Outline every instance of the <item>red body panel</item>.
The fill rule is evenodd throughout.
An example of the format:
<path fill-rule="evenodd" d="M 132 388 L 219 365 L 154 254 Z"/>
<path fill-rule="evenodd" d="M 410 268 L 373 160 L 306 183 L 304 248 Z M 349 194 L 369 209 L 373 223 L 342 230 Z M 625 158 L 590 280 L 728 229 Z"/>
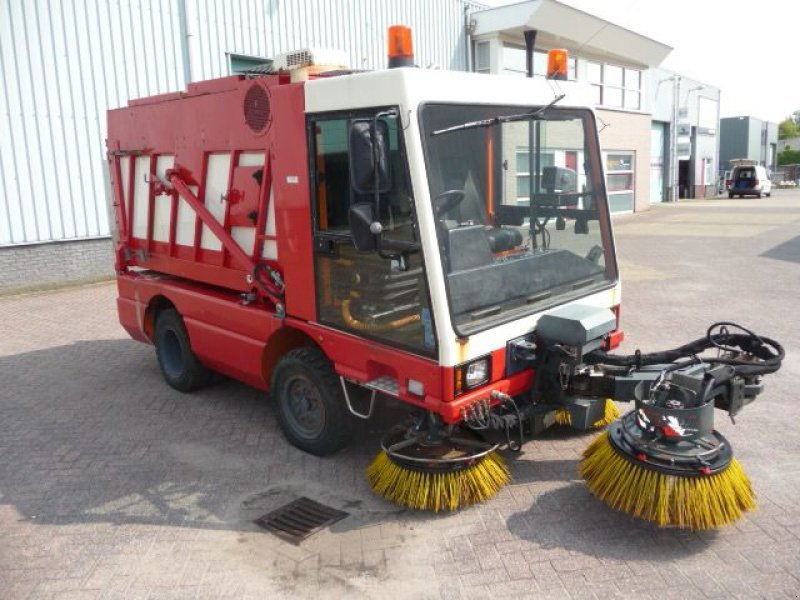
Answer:
<path fill-rule="evenodd" d="M 317 344 L 331 360 L 338 375 L 362 384 L 388 374 L 399 382 L 399 399 L 440 414 L 447 423 L 460 422 L 465 407 L 497 390 L 514 395 L 530 388 L 533 376 L 530 370 L 505 379 L 505 349 L 497 350 L 492 356 L 492 383 L 453 398 L 453 369 L 440 367 L 436 361 L 317 323 L 316 311 L 311 202 L 303 84 L 290 84 L 284 77 L 270 76 L 251 80 L 237 76 L 189 85 L 188 92 L 135 100 L 128 107 L 109 112 L 108 144 L 117 230 L 118 307 L 120 322 L 134 339 L 150 344 L 153 331 L 153 307 L 166 303 L 173 305 L 184 319 L 194 353 L 205 365 L 260 389 L 267 389 L 276 354 L 303 342 Z M 279 317 L 275 308 L 280 302 L 253 284 L 253 267 L 262 261 L 279 272 L 285 281 L 284 315 Z M 144 156 L 148 181 L 147 208 L 146 237 L 134 237 L 136 186 L 141 188 L 134 162 Z M 226 189 L 221 198 L 206 197 L 210 157 L 221 152 L 230 156 Z M 263 90 L 255 105 L 268 99 L 268 115 L 255 130 L 247 115 L 247 93 L 256 85 Z M 193 243 L 178 243 L 179 202 L 191 208 Z M 168 240 L 156 239 L 155 204 L 169 207 Z M 234 242 L 233 228 L 255 227 L 253 245 Z M 221 251 L 202 247 L 201 232 L 205 227 L 221 241 Z M 174 165 L 157 179 L 158 156 L 174 156 Z M 263 165 L 239 164 L 239 159 L 246 153 L 263 153 Z M 210 202 L 227 201 L 222 219 L 212 215 Z M 418 397 L 408 391 L 409 378 L 424 385 L 424 394 Z M 262 250 L 268 242 L 277 248 L 277 260 L 262 258 Z M 266 233 L 270 202 L 274 211 L 275 236 Z M 124 171 L 122 157 L 129 157 Z"/>
<path fill-rule="evenodd" d="M 296 318 L 310 320 L 316 318 L 315 283 L 313 268 L 313 251 L 310 191 L 308 177 L 309 158 L 305 130 L 303 88 L 299 85 L 292 85 L 280 90 L 285 93 L 275 95 L 275 112 L 280 115 L 272 127 L 275 133 L 276 145 L 271 154 L 273 165 L 273 188 L 275 196 L 275 210 L 278 253 L 286 285 L 286 301 L 287 313 Z"/>
<path fill-rule="evenodd" d="M 496 390 L 515 395 L 531 388 L 534 373 L 530 369 L 505 379 L 503 366 L 505 350 L 493 353 L 493 382 L 452 399 L 453 369 L 440 367 L 435 361 L 417 356 L 313 322 L 292 318 L 280 319 L 262 305 L 245 304 L 237 294 L 177 278 L 153 274 L 132 272 L 118 276 L 118 306 L 120 322 L 134 339 L 149 343 L 151 333 L 147 329 L 147 308 L 156 297 L 163 297 L 169 300 L 183 317 L 193 349 L 203 363 L 216 370 L 260 389 L 268 389 L 269 371 L 265 369 L 264 359 L 272 337 L 279 330 L 292 328 L 302 332 L 325 352 L 333 362 L 337 373 L 351 380 L 364 383 L 382 375 L 391 375 L 400 382 L 399 399 L 440 414 L 445 422 L 454 423 L 461 421 L 462 409 L 480 399 L 488 398 L 491 391 Z M 426 392 L 423 398 L 408 392 L 408 377 L 422 383 Z"/>

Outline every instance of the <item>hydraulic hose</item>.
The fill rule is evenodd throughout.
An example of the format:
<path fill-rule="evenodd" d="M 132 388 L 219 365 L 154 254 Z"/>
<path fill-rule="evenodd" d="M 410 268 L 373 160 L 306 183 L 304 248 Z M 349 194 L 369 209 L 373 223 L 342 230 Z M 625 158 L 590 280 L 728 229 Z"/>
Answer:
<path fill-rule="evenodd" d="M 350 299 L 342 300 L 341 309 L 342 318 L 347 326 L 358 331 L 377 333 L 394 330 L 419 321 L 421 318 L 419 314 L 413 314 L 384 324 L 370 323 L 360 321 L 353 316 L 350 310 Z"/>
<path fill-rule="evenodd" d="M 733 322 L 717 322 L 707 329 L 706 336 L 674 349 L 645 354 L 638 351 L 631 355 L 612 355 L 598 349 L 586 356 L 589 363 L 638 368 L 649 365 L 671 363 L 683 358 L 695 358 L 704 351 L 715 348 L 721 351 L 737 354 L 746 353 L 756 357 L 759 361 L 719 356 L 706 362 L 731 365 L 737 374 L 744 376 L 752 376 L 773 373 L 780 369 L 782 361 L 785 356 L 785 351 L 781 344 L 774 340 L 757 335 L 751 331 Z M 746 333 L 729 333 L 728 327 L 737 329 Z"/>

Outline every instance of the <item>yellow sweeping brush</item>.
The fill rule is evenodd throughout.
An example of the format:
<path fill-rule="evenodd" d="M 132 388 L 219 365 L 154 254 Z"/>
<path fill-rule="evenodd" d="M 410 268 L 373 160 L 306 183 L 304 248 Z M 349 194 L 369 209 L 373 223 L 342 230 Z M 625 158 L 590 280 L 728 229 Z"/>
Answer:
<path fill-rule="evenodd" d="M 366 475 L 370 485 L 375 493 L 396 504 L 414 509 L 438 512 L 444 510 L 453 511 L 465 506 L 484 501 L 493 496 L 512 479 L 503 459 L 495 452 L 491 452 L 471 465 L 457 470 L 433 472 L 407 468 L 396 464 L 385 451 L 381 451 L 366 469 Z"/>
<path fill-rule="evenodd" d="M 615 404 L 611 399 L 605 399 L 604 416 L 593 423 L 593 428 L 602 428 L 612 423 L 619 418 L 621 414 Z M 571 426 L 571 414 L 569 410 L 565 408 L 559 408 L 555 414 L 555 424 L 562 425 Z"/>
<path fill-rule="evenodd" d="M 671 475 L 647 468 L 624 457 L 611 444 L 608 433 L 603 433 L 595 438 L 586 449 L 580 467 L 580 473 L 592 493 L 601 500 L 613 508 L 664 527 L 674 527 L 693 530 L 702 530 L 718 528 L 729 524 L 740 518 L 743 512 L 755 508 L 754 496 L 749 480 L 737 460 L 732 459 L 725 469 L 715 474 L 691 476 Z"/>

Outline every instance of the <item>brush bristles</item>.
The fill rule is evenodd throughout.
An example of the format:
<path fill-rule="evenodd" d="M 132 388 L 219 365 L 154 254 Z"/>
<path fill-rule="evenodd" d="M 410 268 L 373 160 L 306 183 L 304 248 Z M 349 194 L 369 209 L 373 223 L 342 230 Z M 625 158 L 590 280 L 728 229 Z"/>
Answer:
<path fill-rule="evenodd" d="M 611 424 L 621 416 L 621 414 L 614 402 L 610 399 L 605 399 L 604 416 L 600 419 L 593 423 L 593 427 L 597 428 L 601 428 Z"/>
<path fill-rule="evenodd" d="M 380 452 L 366 469 L 367 480 L 375 493 L 399 505 L 418 510 L 428 510 L 436 512 L 447 510 L 453 511 L 465 506 L 484 501 L 493 496 L 504 486 L 510 482 L 511 477 L 503 459 L 494 451 L 474 464 L 462 470 L 444 473 L 427 473 L 404 468 L 394 463 L 385 452 Z"/>
<path fill-rule="evenodd" d="M 715 529 L 729 524 L 739 519 L 744 511 L 755 508 L 754 496 L 749 480 L 737 460 L 733 459 L 726 469 L 714 475 L 691 477 L 681 477 L 657 472 L 626 460 L 612 446 L 605 432 L 597 437 L 586 449 L 580 467 L 580 473 L 592 493 L 602 501 L 615 509 L 657 524 L 662 527 L 674 527 L 693 530 Z"/>
<path fill-rule="evenodd" d="M 558 408 L 555 413 L 555 424 L 560 425 L 567 426 L 571 425 L 571 414 L 569 410 L 565 408 Z"/>
<path fill-rule="evenodd" d="M 600 419 L 593 423 L 593 427 L 597 428 L 601 428 L 613 423 L 616 419 L 620 417 L 620 413 L 614 402 L 606 398 L 604 408 L 604 416 Z M 556 410 L 555 417 L 555 423 L 559 425 L 571 425 L 571 412 L 565 408 L 560 408 Z"/>

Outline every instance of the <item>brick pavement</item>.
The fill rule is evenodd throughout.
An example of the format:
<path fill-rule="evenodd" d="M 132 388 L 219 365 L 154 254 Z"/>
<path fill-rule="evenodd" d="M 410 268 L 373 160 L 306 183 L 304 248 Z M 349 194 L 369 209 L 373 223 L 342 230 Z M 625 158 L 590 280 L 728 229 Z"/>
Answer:
<path fill-rule="evenodd" d="M 758 493 L 759 509 L 731 528 L 701 534 L 654 528 L 607 509 L 590 496 L 576 476 L 577 460 L 590 437 L 551 430 L 509 460 L 516 481 L 490 502 L 452 515 L 434 516 L 404 512 L 372 496 L 361 474 L 396 409 L 390 408 L 362 428 L 352 446 L 335 457 L 320 460 L 296 450 L 281 438 L 267 401 L 256 391 L 230 381 L 187 397 L 162 383 L 152 349 L 129 340 L 116 322 L 112 284 L 0 299 L 0 599 L 376 597 L 385 598 L 723 598 L 799 598 L 800 578 L 800 408 L 795 382 L 800 378 L 798 302 L 800 287 L 800 194 L 777 192 L 771 199 L 693 202 L 658 207 L 646 214 L 617 219 L 617 240 L 624 279 L 623 319 L 628 349 L 665 347 L 700 336 L 714 318 L 737 320 L 784 342 L 790 354 L 781 372 L 769 379 L 766 393 L 740 416 L 735 427 L 720 415 L 717 426 L 732 442 Z M 350 512 L 351 516 L 296 547 L 258 530 L 250 520 L 302 493 Z"/>

